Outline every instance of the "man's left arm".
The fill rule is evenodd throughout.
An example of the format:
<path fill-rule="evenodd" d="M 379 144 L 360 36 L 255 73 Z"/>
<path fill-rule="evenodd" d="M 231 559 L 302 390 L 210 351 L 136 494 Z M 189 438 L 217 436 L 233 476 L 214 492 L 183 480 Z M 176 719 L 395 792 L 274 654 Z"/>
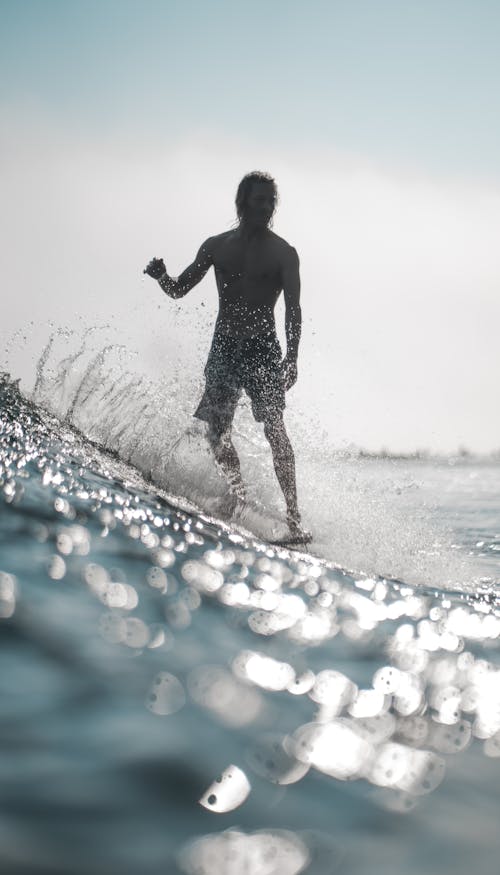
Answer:
<path fill-rule="evenodd" d="M 297 363 L 298 351 L 301 333 L 302 319 L 300 303 L 300 282 L 299 259 L 297 252 L 293 247 L 288 247 L 282 270 L 283 289 L 285 302 L 285 326 L 287 346 L 287 351 L 283 364 L 284 370 L 285 390 L 291 388 L 297 380 Z"/>

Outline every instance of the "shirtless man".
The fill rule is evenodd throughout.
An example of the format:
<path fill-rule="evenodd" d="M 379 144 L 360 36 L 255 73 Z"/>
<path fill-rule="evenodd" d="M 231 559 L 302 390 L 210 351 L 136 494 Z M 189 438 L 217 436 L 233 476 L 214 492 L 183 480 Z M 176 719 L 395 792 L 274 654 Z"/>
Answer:
<path fill-rule="evenodd" d="M 175 299 L 183 297 L 214 267 L 219 297 L 219 310 L 213 339 L 205 370 L 205 391 L 194 415 L 208 423 L 208 437 L 215 456 L 236 495 L 245 496 L 239 460 L 231 438 L 232 421 L 242 389 L 249 395 L 255 420 L 264 424 L 264 432 L 271 448 L 275 471 L 286 502 L 288 523 L 291 537 L 299 540 L 303 535 L 297 501 L 294 453 L 284 426 L 285 392 L 297 381 L 297 359 L 301 328 L 299 260 L 296 250 L 269 228 L 276 207 L 277 191 L 275 182 L 267 173 L 253 172 L 243 178 L 237 190 L 236 207 L 239 223 L 237 228 L 209 238 L 203 243 L 193 263 L 176 279 L 168 276 L 163 259 L 153 258 L 144 271 L 156 280 L 167 295 Z M 283 360 L 275 329 L 274 308 L 283 289 L 286 309 L 285 320 L 287 351 Z"/>

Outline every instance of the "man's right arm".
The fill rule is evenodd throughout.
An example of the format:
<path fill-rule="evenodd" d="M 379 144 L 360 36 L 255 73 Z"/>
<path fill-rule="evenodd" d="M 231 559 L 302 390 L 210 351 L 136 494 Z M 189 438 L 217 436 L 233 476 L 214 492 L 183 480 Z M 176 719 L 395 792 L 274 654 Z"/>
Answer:
<path fill-rule="evenodd" d="M 200 248 L 194 261 L 176 278 L 170 277 L 166 270 L 165 265 L 162 259 L 154 259 L 149 263 L 144 272 L 156 279 L 162 289 L 169 297 L 176 299 L 184 297 L 193 287 L 199 283 L 213 263 L 212 244 L 212 238 L 208 238 Z"/>

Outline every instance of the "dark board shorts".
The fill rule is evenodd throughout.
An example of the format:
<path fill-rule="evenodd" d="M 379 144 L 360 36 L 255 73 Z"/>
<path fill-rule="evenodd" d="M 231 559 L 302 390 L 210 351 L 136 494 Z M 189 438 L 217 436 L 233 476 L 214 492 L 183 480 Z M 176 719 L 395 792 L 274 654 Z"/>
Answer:
<path fill-rule="evenodd" d="M 215 331 L 204 373 L 206 381 L 205 391 L 194 415 L 198 418 L 204 420 L 221 432 L 229 428 L 232 422 L 236 406 L 243 390 L 247 393 L 250 399 L 254 418 L 257 422 L 268 421 L 282 414 L 285 407 L 285 394 L 281 364 L 282 354 L 279 342 L 274 332 L 247 338 L 236 338 Z"/>

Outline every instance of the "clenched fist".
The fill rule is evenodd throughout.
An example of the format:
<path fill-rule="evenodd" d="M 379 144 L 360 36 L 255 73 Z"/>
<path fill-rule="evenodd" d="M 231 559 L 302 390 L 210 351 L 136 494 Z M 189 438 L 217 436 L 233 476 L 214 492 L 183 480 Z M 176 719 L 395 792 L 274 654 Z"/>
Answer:
<path fill-rule="evenodd" d="M 148 264 L 142 273 L 145 273 L 157 280 L 166 273 L 166 267 L 164 263 L 163 259 L 153 258 Z"/>

